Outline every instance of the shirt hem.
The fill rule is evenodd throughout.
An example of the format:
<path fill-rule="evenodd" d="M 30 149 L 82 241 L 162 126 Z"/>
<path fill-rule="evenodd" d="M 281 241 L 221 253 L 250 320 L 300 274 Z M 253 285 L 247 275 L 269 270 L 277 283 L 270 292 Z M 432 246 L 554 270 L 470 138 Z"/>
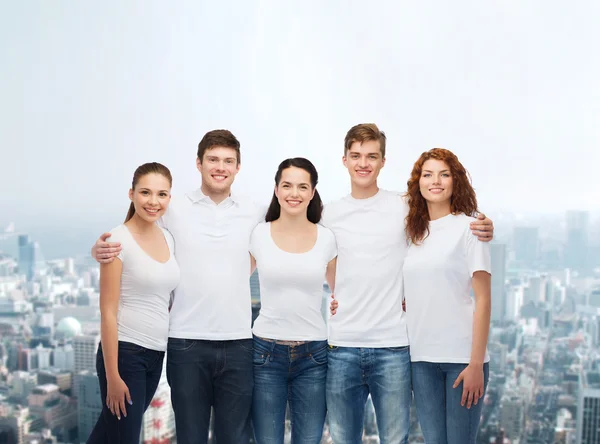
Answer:
<path fill-rule="evenodd" d="M 364 343 L 358 342 L 338 341 L 329 339 L 329 345 L 338 347 L 359 348 L 383 348 L 400 347 L 409 346 L 408 340 L 401 340 L 382 344 L 380 343 Z"/>
<path fill-rule="evenodd" d="M 169 332 L 169 338 L 182 339 L 202 340 L 221 341 L 228 340 L 251 339 L 253 334 L 250 332 L 237 333 L 221 334 L 205 334 L 201 333 L 179 332 Z"/>
<path fill-rule="evenodd" d="M 427 356 L 415 356 L 411 355 L 411 362 L 428 362 L 442 364 L 446 363 L 455 364 L 470 364 L 470 358 L 458 358 L 454 357 L 452 358 L 448 357 L 444 358 L 435 357 L 435 358 Z M 489 363 L 490 359 L 486 358 L 483 363 Z"/>

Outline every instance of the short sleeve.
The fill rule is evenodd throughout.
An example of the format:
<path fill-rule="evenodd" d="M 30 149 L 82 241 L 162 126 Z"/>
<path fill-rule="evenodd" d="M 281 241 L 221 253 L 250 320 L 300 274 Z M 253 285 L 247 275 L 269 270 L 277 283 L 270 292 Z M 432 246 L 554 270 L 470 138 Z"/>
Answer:
<path fill-rule="evenodd" d="M 467 228 L 466 237 L 467 235 L 466 244 L 466 256 L 470 277 L 477 271 L 485 271 L 491 274 L 491 250 L 489 242 L 483 242 L 477 239 L 477 237 L 471 232 L 470 228 Z"/>
<path fill-rule="evenodd" d="M 117 256 L 117 258 L 124 262 L 124 257 L 126 254 L 127 249 L 126 240 L 124 239 L 124 235 L 123 230 L 125 229 L 124 226 L 119 226 L 110 231 L 111 235 L 106 241 L 109 242 L 117 242 L 121 244 L 121 250 Z"/>
<path fill-rule="evenodd" d="M 337 244 L 335 236 L 330 229 L 325 228 L 327 239 L 326 251 L 327 255 L 327 261 L 328 263 L 335 258 L 338 254 Z"/>
<path fill-rule="evenodd" d="M 253 230 L 250 237 L 249 251 L 255 259 L 257 258 L 262 230 L 264 231 L 265 223 L 259 223 Z"/>

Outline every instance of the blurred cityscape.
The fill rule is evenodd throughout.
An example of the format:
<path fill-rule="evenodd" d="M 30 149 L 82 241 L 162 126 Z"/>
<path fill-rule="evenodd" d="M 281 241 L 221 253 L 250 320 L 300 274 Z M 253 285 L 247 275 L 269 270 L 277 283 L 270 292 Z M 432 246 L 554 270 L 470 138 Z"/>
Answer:
<path fill-rule="evenodd" d="M 484 444 L 600 444 L 600 218 L 586 211 L 570 211 L 563 215 L 525 218 L 509 214 L 492 215 L 496 229 L 492 250 L 492 328 L 489 341 L 490 363 L 490 381 L 485 398 L 478 443 Z M 85 441 L 97 419 L 102 405 L 95 368 L 96 352 L 99 341 L 99 267 L 88 257 L 89 245 L 81 245 L 82 256 L 45 260 L 42 245 L 10 223 L 0 234 L 0 443 L 79 443 Z M 176 442 L 169 387 L 164 374 L 155 397 L 145 415 L 141 442 L 155 444 Z M 376 421 L 369 399 L 363 443 L 378 443 Z M 260 309 L 258 275 L 250 277 L 254 318 Z M 410 443 L 423 443 L 416 415 L 412 410 Z M 327 310 L 329 289 L 324 283 L 323 312 Z M 332 442 L 326 425 L 322 443 Z"/>

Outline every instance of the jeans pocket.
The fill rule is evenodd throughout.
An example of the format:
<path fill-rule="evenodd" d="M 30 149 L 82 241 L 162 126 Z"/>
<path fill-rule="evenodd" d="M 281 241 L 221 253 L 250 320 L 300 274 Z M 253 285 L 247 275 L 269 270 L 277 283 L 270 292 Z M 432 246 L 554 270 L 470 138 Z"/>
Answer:
<path fill-rule="evenodd" d="M 253 356 L 253 364 L 256 368 L 257 367 L 265 366 L 268 362 L 270 355 L 269 353 L 263 351 L 255 350 L 254 349 Z"/>
<path fill-rule="evenodd" d="M 169 338 L 167 348 L 168 351 L 186 351 L 192 348 L 197 342 L 194 340 L 178 338 Z"/>
<path fill-rule="evenodd" d="M 310 358 L 312 362 L 318 365 L 323 365 L 327 364 L 328 360 L 328 348 L 329 347 L 325 346 L 321 348 L 316 350 L 310 354 Z"/>
<path fill-rule="evenodd" d="M 144 352 L 146 349 L 143 347 L 139 345 L 133 343 L 121 341 L 119 341 L 118 346 L 118 351 L 123 353 L 130 354 L 136 354 Z"/>
<path fill-rule="evenodd" d="M 386 347 L 386 351 L 387 350 L 394 352 L 401 352 L 408 351 L 409 347 L 410 346 L 398 346 L 396 347 Z"/>

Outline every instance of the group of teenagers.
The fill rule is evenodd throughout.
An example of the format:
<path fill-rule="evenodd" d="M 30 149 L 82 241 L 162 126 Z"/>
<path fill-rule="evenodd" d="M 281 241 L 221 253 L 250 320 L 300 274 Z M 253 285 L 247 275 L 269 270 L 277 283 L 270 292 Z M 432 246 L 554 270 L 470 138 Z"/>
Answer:
<path fill-rule="evenodd" d="M 228 129 L 207 132 L 198 145 L 196 164 L 202 178 L 201 187 L 171 201 L 172 177 L 166 166 L 147 162 L 136 169 L 129 194 L 131 204 L 125 222 L 97 239 L 91 254 L 100 264 L 101 342 L 96 356 L 103 409 L 87 443 L 139 443 L 143 415 L 156 392 L 165 354 L 178 444 L 207 443 L 212 409 L 217 444 L 246 444 L 253 437 L 258 444 L 283 444 L 288 409 L 293 444 L 319 444 L 327 414 L 334 444 L 361 444 L 366 402 L 371 395 L 381 444 L 408 443 L 412 397 L 426 444 L 475 444 L 488 376 L 487 342 L 491 307 L 490 241 L 493 236 L 493 222 L 478 212 L 476 196 L 467 172 L 454 153 L 437 147 L 423 153 L 413 166 L 405 194 L 379 189 L 377 179 L 386 159 L 386 135 L 374 124 L 357 124 L 346 133 L 342 160 L 350 175 L 351 194 L 324 206 L 317 190 L 318 172 L 309 160 L 299 157 L 283 160 L 276 171 L 273 197 L 267 209 L 230 190 L 241 164 L 240 143 Z M 258 268 L 262 308 L 252 327 L 249 277 Z M 327 322 L 322 313 L 324 281 L 333 290 Z"/>

